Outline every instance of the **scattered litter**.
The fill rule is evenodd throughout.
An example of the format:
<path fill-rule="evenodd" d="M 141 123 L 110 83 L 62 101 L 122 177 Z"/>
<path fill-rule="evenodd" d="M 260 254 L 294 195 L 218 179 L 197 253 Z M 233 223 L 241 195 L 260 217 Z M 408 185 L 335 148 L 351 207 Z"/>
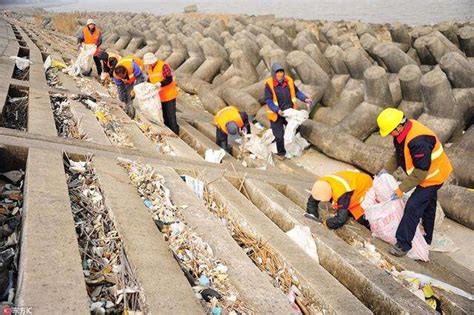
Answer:
<path fill-rule="evenodd" d="M 451 253 L 455 252 L 459 249 L 451 238 L 448 237 L 445 233 L 441 232 L 435 230 L 433 237 L 433 239 L 429 249 L 431 251 L 442 252 L 446 252 Z"/>
<path fill-rule="evenodd" d="M 243 149 L 249 151 L 259 159 L 264 160 L 267 164 L 274 165 L 272 154 L 272 143 L 275 139 L 271 129 L 269 129 L 263 133 L 262 138 L 254 134 L 249 134 L 245 135 L 245 142 L 243 145 Z"/>
<path fill-rule="evenodd" d="M 137 125 L 144 135 L 152 141 L 156 145 L 157 151 L 163 154 L 175 156 L 176 154 L 172 148 L 165 139 L 167 135 L 158 133 L 155 127 L 148 123 L 143 121 L 139 118 L 136 117 L 134 120 Z M 169 136 L 175 137 L 174 133 Z"/>
<path fill-rule="evenodd" d="M 124 131 L 122 126 L 118 119 L 113 115 L 109 111 L 105 103 L 97 100 L 91 96 L 84 94 L 80 94 L 72 98 L 79 101 L 92 111 L 93 111 L 97 119 L 101 125 L 105 133 L 110 141 L 116 145 L 122 147 L 131 148 L 135 148 L 131 140 L 129 135 Z"/>
<path fill-rule="evenodd" d="M 78 121 L 74 116 L 72 112 L 70 107 L 70 103 L 67 97 L 63 95 L 59 94 L 50 95 L 51 106 L 53 110 L 56 128 L 59 136 L 66 138 L 83 139 L 87 138 L 85 134 L 81 132 Z"/>
<path fill-rule="evenodd" d="M 120 158 L 118 163 L 127 170 L 132 185 L 136 187 L 140 196 L 151 202 L 153 206 L 149 210 L 159 229 L 164 235 L 164 239 L 168 242 L 169 246 L 185 275 L 195 291 L 197 297 L 201 298 L 206 308 L 211 312 L 214 307 L 219 307 L 226 313 L 250 313 L 254 312 L 240 299 L 228 298 L 238 296 L 237 291 L 228 279 L 227 268 L 223 268 L 224 264 L 214 255 L 212 248 L 184 223 L 180 207 L 176 207 L 171 200 L 169 189 L 165 185 L 165 179 L 151 166 L 125 160 Z"/>
<path fill-rule="evenodd" d="M 15 60 L 15 64 L 18 69 L 18 70 L 23 71 L 28 69 L 32 63 L 29 59 L 16 56 L 10 56 L 10 59 Z"/>
<path fill-rule="evenodd" d="M 3 108 L 2 116 L 3 126 L 7 128 L 20 130 L 22 131 L 26 131 L 27 125 L 28 100 L 28 96 L 12 97 L 9 95 L 7 95 L 7 99 L 4 107 Z"/>
<path fill-rule="evenodd" d="M 0 175 L 0 302 L 6 302 L 6 304 L 12 305 L 16 292 L 16 288 L 18 272 L 18 261 L 20 250 L 20 245 L 21 225 L 23 210 L 23 191 L 24 177 L 25 173 L 21 170 L 15 170 L 4 173 Z"/>
<path fill-rule="evenodd" d="M 97 314 L 113 313 L 117 314 L 132 311 L 145 311 L 144 297 L 141 293 L 141 288 L 134 272 L 128 262 L 121 239 L 109 210 L 104 204 L 104 200 L 90 156 L 84 161 L 75 162 L 66 157 L 64 161 L 67 177 L 67 181 L 78 242 L 82 260 L 84 276 L 90 299 L 90 309 Z"/>
<path fill-rule="evenodd" d="M 315 242 L 309 227 L 307 226 L 295 225 L 291 230 L 286 233 L 293 242 L 297 244 L 300 248 L 304 250 L 306 254 L 316 261 L 319 265 L 319 259 Z"/>
<path fill-rule="evenodd" d="M 218 204 L 206 188 L 205 195 L 205 201 L 209 211 L 219 218 L 224 226 L 230 231 L 231 235 L 234 239 L 259 269 L 269 275 L 272 279 L 272 284 L 286 295 L 287 295 L 292 306 L 297 312 L 306 314 L 313 313 L 318 313 L 321 311 L 313 299 L 307 291 L 301 288 L 299 280 L 293 270 L 287 266 L 280 256 L 269 247 L 266 242 L 260 239 L 248 228 L 248 224 L 232 216 L 224 206 Z M 291 289 L 294 285 L 298 290 L 290 294 Z"/>
<path fill-rule="evenodd" d="M 205 152 L 205 159 L 206 161 L 219 164 L 225 156 L 226 153 L 224 149 L 215 150 L 211 149 L 207 149 Z"/>

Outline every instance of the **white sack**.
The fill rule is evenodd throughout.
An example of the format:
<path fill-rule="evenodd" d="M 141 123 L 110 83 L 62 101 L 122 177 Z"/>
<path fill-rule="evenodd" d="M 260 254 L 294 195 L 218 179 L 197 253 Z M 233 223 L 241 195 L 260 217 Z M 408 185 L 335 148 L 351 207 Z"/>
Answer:
<path fill-rule="evenodd" d="M 221 162 L 225 155 L 225 150 L 223 149 L 215 150 L 211 149 L 207 149 L 205 152 L 205 159 L 206 161 L 219 164 Z"/>
<path fill-rule="evenodd" d="M 316 244 L 313 238 L 309 227 L 307 226 L 295 225 L 294 228 L 287 232 L 286 233 L 294 243 L 296 243 L 300 248 L 304 250 L 306 254 L 319 263 L 319 258 L 318 256 Z"/>
<path fill-rule="evenodd" d="M 23 58 L 15 56 L 10 56 L 10 59 L 15 60 L 16 67 L 20 70 L 22 71 L 28 68 L 32 63 L 29 59 L 25 58 Z"/>
<path fill-rule="evenodd" d="M 160 101 L 157 87 L 153 84 L 145 82 L 134 86 L 135 95 L 134 107 L 141 113 L 150 121 L 154 123 L 161 124 L 163 123 L 162 106 Z"/>

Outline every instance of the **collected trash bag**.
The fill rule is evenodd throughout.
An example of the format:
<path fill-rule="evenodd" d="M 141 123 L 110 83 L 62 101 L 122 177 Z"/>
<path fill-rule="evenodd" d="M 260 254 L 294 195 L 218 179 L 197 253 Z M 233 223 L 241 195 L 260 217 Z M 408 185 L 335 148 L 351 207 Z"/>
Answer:
<path fill-rule="evenodd" d="M 274 165 L 272 158 L 272 146 L 275 145 L 271 143 L 275 140 L 271 129 L 267 129 L 261 137 L 253 134 L 249 134 L 245 135 L 246 139 L 244 143 L 244 148 L 253 154 L 259 159 L 266 161 L 269 165 Z"/>
<path fill-rule="evenodd" d="M 95 53 L 97 48 L 96 45 L 90 44 L 85 44 L 81 46 L 79 54 L 74 64 L 69 67 L 65 69 L 68 74 L 72 76 L 77 76 L 82 73 L 82 74 L 86 74 L 90 73 L 94 61 L 93 60 L 94 53 Z"/>
<path fill-rule="evenodd" d="M 146 83 L 137 84 L 134 88 L 135 94 L 135 100 L 134 105 L 137 110 L 142 114 L 150 121 L 154 123 L 161 124 L 163 123 L 162 110 L 161 104 L 158 93 L 157 87 L 153 84 L 144 82 Z"/>
<path fill-rule="evenodd" d="M 29 59 L 25 58 L 23 58 L 15 56 L 10 56 L 10 59 L 15 60 L 16 67 L 20 70 L 22 71 L 28 68 L 32 63 Z"/>
<path fill-rule="evenodd" d="M 48 56 L 44 62 L 43 66 L 44 70 L 45 71 L 49 69 L 51 67 L 52 63 L 52 59 L 50 55 L 48 55 Z"/>
<path fill-rule="evenodd" d="M 305 148 L 309 147 L 309 144 L 300 134 L 297 130 L 300 125 L 306 120 L 308 119 L 309 115 L 308 111 L 304 110 L 288 109 L 282 112 L 288 123 L 285 128 L 284 138 L 285 148 L 287 152 L 287 157 L 297 157 L 301 156 Z"/>
<path fill-rule="evenodd" d="M 318 256 L 316 244 L 313 238 L 309 227 L 307 226 L 295 225 L 294 228 L 287 232 L 286 233 L 294 243 L 296 243 L 300 248 L 304 250 L 306 254 L 319 263 L 319 258 Z"/>
<path fill-rule="evenodd" d="M 390 200 L 391 193 L 399 186 L 396 180 L 391 174 L 383 174 L 374 178 L 373 185 L 366 194 L 365 198 L 361 205 L 364 210 L 366 219 L 369 221 L 372 234 L 377 237 L 391 244 L 396 244 L 396 232 L 403 215 L 406 202 L 402 199 Z M 412 248 L 407 255 L 413 259 L 425 261 L 429 261 L 429 247 L 423 236 L 423 230 L 421 224 L 419 224 L 412 242 Z"/>

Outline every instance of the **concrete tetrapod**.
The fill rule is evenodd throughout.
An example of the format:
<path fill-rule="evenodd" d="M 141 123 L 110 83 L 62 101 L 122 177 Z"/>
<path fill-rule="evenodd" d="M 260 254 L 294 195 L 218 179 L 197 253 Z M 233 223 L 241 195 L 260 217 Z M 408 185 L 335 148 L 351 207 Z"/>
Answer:
<path fill-rule="evenodd" d="M 344 62 L 344 52 L 339 46 L 333 45 L 327 48 L 324 54 L 331 66 L 334 71 L 335 74 L 349 74 L 349 71 Z"/>
<path fill-rule="evenodd" d="M 225 61 L 227 54 L 224 48 L 219 43 L 214 40 L 210 38 L 205 38 L 199 42 L 206 58 L 204 62 L 193 74 L 193 78 L 202 80 L 210 83 L 219 72 Z"/>
<path fill-rule="evenodd" d="M 467 57 L 474 57 L 474 26 L 470 26 L 468 25 L 459 29 L 458 36 L 459 36 L 460 44 L 461 49 L 464 51 Z"/>
<path fill-rule="evenodd" d="M 398 47 L 394 44 L 389 42 L 386 42 L 375 45 L 373 49 L 374 54 L 384 61 L 383 62 L 391 73 L 398 73 L 402 67 L 411 64 L 416 65 L 415 61 Z"/>
<path fill-rule="evenodd" d="M 361 50 L 362 48 L 351 47 L 344 52 L 344 62 L 348 69 L 351 76 L 356 79 L 363 79 L 363 75 L 365 70 L 372 66 L 371 62 Z"/>
<path fill-rule="evenodd" d="M 447 75 L 451 83 L 454 88 L 470 88 L 474 87 L 474 64 L 458 52 L 451 52 L 444 55 L 441 59 L 439 64 L 441 68 Z"/>
<path fill-rule="evenodd" d="M 474 204 L 474 192 L 464 187 L 455 185 L 447 184 L 440 189 L 438 193 L 438 198 L 443 210 L 448 217 L 474 230 L 474 211 L 472 211 L 472 207 Z"/>

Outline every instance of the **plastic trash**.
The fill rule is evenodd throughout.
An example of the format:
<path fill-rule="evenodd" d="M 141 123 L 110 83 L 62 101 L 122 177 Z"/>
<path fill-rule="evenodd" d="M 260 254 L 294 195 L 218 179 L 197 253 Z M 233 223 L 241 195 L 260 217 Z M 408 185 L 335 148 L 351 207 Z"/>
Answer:
<path fill-rule="evenodd" d="M 73 76 L 77 76 L 82 73 L 82 74 L 86 74 L 90 72 L 92 68 L 93 62 L 93 57 L 97 49 L 96 45 L 85 44 L 81 46 L 78 56 L 74 64 L 64 70 L 70 75 Z"/>
<path fill-rule="evenodd" d="M 213 307 L 211 310 L 212 315 L 221 315 L 222 313 L 222 309 L 220 307 L 216 306 L 217 307 Z"/>
<path fill-rule="evenodd" d="M 201 275 L 199 279 L 199 285 L 204 287 L 208 287 L 210 282 L 208 277 L 205 275 Z"/>
<path fill-rule="evenodd" d="M 22 71 L 28 68 L 32 63 L 29 59 L 25 58 L 23 58 L 15 56 L 10 56 L 10 59 L 15 60 L 16 67 L 20 70 Z"/>
<path fill-rule="evenodd" d="M 416 273 L 408 270 L 400 271 L 400 276 L 405 279 L 409 280 L 414 278 L 419 280 L 422 286 L 430 285 L 458 295 L 466 298 L 470 300 L 474 300 L 474 295 L 467 292 L 442 281 L 423 274 Z"/>
<path fill-rule="evenodd" d="M 361 205 L 364 209 L 366 218 L 369 221 L 372 234 L 373 235 L 393 245 L 397 242 L 395 235 L 404 212 L 406 202 L 402 199 L 390 200 L 392 192 L 398 187 L 398 183 L 392 175 L 388 174 L 383 174 L 374 178 L 373 185 L 366 194 L 364 200 Z M 412 242 L 412 249 L 408 252 L 408 256 L 413 259 L 425 261 L 429 261 L 429 247 L 424 238 L 421 224 L 419 224 Z"/>
<path fill-rule="evenodd" d="M 301 156 L 305 148 L 309 147 L 309 144 L 300 134 L 297 129 L 304 121 L 308 119 L 309 115 L 308 111 L 303 110 L 289 109 L 283 111 L 283 115 L 286 119 L 288 123 L 285 128 L 284 139 L 285 144 L 285 148 L 287 152 L 287 157 L 297 157 Z"/>
<path fill-rule="evenodd" d="M 213 289 L 209 288 L 206 288 L 200 292 L 203 299 L 207 302 L 211 301 L 212 298 L 221 299 L 223 299 L 222 298 L 221 294 Z"/>
<path fill-rule="evenodd" d="M 287 232 L 286 233 L 294 243 L 296 243 L 300 248 L 304 250 L 306 254 L 319 263 L 319 258 L 318 256 L 316 244 L 313 238 L 309 227 L 307 226 L 295 225 L 294 228 Z"/>
<path fill-rule="evenodd" d="M 185 181 L 188 186 L 189 187 L 190 187 L 198 198 L 202 200 L 204 195 L 204 183 L 201 181 L 192 177 L 185 175 L 184 178 Z"/>
<path fill-rule="evenodd" d="M 153 208 L 153 204 L 150 200 L 146 199 L 144 201 L 144 205 L 148 208 Z"/>
<path fill-rule="evenodd" d="M 225 155 L 225 150 L 223 149 L 215 150 L 211 149 L 207 149 L 205 152 L 205 159 L 206 161 L 219 164 L 221 162 Z"/>
<path fill-rule="evenodd" d="M 134 105 L 137 110 L 142 114 L 150 121 L 157 124 L 163 124 L 162 107 L 159 96 L 157 87 L 153 84 L 145 82 L 145 83 L 138 84 L 134 87 L 135 95 L 135 100 Z"/>
<path fill-rule="evenodd" d="M 48 55 L 48 56 L 44 62 L 43 66 L 44 70 L 45 71 L 49 69 L 51 67 L 52 63 L 52 59 L 50 55 Z"/>

